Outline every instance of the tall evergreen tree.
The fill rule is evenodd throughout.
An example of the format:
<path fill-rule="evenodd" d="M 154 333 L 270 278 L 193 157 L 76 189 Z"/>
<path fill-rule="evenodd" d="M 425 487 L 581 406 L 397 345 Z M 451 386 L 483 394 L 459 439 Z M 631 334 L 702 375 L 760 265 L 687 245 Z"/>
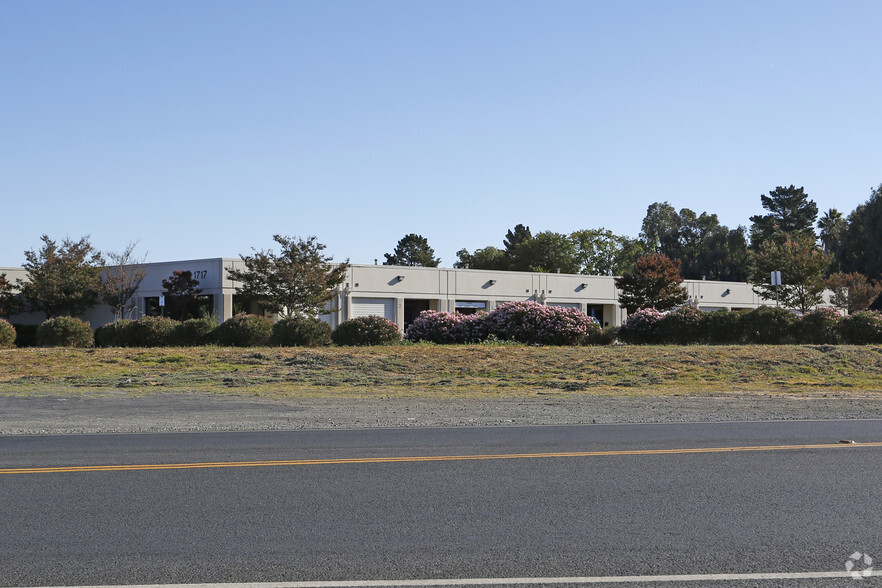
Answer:
<path fill-rule="evenodd" d="M 761 204 L 768 214 L 751 216 L 751 247 L 756 250 L 767 240 L 774 238 L 781 242 L 786 240 L 785 234 L 794 238 L 807 237 L 815 238 L 814 227 L 818 212 L 818 208 L 815 202 L 810 200 L 803 187 L 797 188 L 792 184 L 787 188 L 779 186 L 769 192 L 769 196 L 761 195 Z"/>
<path fill-rule="evenodd" d="M 503 241 L 503 245 L 507 263 L 507 269 L 515 271 L 529 271 L 529 264 L 518 259 L 518 248 L 524 243 L 532 239 L 532 234 L 529 227 L 522 224 L 518 224 L 512 229 L 508 231 Z"/>
<path fill-rule="evenodd" d="M 392 254 L 387 253 L 383 255 L 387 258 L 383 265 L 437 267 L 440 263 L 440 259 L 434 257 L 434 250 L 429 245 L 427 239 L 420 235 L 411 233 L 399 240 Z"/>
<path fill-rule="evenodd" d="M 882 274 L 882 183 L 876 188 L 872 190 L 870 199 L 856 208 L 848 217 L 847 226 L 842 237 L 838 254 L 842 272 L 859 272 L 871 279 L 878 279 Z"/>

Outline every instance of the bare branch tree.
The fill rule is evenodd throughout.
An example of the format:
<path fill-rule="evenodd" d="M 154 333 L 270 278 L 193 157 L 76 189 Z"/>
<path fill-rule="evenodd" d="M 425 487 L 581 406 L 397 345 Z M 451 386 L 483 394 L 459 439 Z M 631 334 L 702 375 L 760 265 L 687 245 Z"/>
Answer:
<path fill-rule="evenodd" d="M 98 291 L 103 302 L 112 308 L 116 319 L 130 317 L 134 310 L 134 306 L 129 307 L 130 302 L 138 289 L 146 274 L 143 264 L 146 258 L 146 253 L 140 257 L 136 257 L 134 250 L 140 241 L 132 241 L 120 252 L 106 252 L 106 256 L 110 263 L 105 263 L 102 269 L 101 281 Z"/>

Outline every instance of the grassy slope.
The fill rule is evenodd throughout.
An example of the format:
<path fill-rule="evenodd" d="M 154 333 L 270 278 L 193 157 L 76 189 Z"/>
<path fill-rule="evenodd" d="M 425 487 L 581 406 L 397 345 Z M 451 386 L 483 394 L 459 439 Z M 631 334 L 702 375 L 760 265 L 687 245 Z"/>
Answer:
<path fill-rule="evenodd" d="M 126 391 L 130 393 L 195 391 L 293 397 L 384 396 L 464 397 L 523 396 L 552 393 L 635 395 L 703 394 L 725 392 L 820 393 L 837 392 L 882 393 L 882 347 L 822 346 L 646 346 L 587 347 L 571 348 L 507 346 L 408 346 L 306 349 L 277 348 L 239 349 L 209 347 L 199 348 L 115 349 L 78 350 L 68 349 L 25 349 L 0 351 L 0 394 L 67 394 Z"/>

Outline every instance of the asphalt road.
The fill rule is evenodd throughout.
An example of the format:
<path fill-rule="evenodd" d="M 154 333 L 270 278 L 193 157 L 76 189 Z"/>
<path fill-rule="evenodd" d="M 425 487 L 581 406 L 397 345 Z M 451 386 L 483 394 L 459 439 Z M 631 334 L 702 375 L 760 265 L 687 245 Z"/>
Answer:
<path fill-rule="evenodd" d="M 0 586 L 25 586 L 467 578 L 546 578 L 728 573 L 790 573 L 842 571 L 853 552 L 867 553 L 882 562 L 882 446 L 861 446 L 882 441 L 882 421 L 857 421 L 628 425 L 484 428 L 0 437 Z M 855 579 L 686 581 L 683 586 L 855 586 Z M 121 466 L 125 468 L 23 473 L 23 468 L 68 468 L 84 466 Z M 674 450 L 763 447 L 759 450 L 686 452 Z M 646 579 L 628 586 L 682 585 Z M 161 464 L 213 464 L 159 470 Z M 876 585 L 882 577 L 869 577 L 861 585 Z"/>

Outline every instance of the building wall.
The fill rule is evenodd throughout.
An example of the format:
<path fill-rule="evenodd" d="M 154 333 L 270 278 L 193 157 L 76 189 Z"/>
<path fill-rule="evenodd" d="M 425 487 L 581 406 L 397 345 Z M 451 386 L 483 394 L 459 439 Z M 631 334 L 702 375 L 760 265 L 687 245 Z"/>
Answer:
<path fill-rule="evenodd" d="M 503 302 L 530 300 L 545 304 L 573 307 L 594 315 L 606 326 L 620 326 L 627 316 L 618 303 L 618 294 L 613 277 L 531 272 L 486 271 L 482 270 L 369 265 L 352 265 L 328 307 L 332 312 L 324 317 L 333 327 L 353 316 L 353 306 L 370 300 L 403 329 L 407 312 L 414 313 L 416 309 L 427 308 L 440 311 L 468 310 L 480 306 L 489 311 Z M 147 299 L 161 296 L 162 282 L 176 270 L 190 270 L 205 295 L 212 296 L 214 312 L 220 321 L 232 317 L 236 283 L 228 278 L 226 268 L 243 266 L 239 258 L 213 258 L 143 264 L 146 275 L 134 299 L 133 319 L 145 313 Z M 687 280 L 684 284 L 691 301 L 703 310 L 729 309 L 734 310 L 750 309 L 775 302 L 762 301 L 747 283 Z M 100 305 L 83 316 L 95 327 L 113 320 L 112 312 L 106 306 Z M 0 268 L 10 280 L 25 279 L 27 273 L 21 268 Z M 12 318 L 16 322 L 40 323 L 44 318 L 39 315 L 18 315 Z"/>

